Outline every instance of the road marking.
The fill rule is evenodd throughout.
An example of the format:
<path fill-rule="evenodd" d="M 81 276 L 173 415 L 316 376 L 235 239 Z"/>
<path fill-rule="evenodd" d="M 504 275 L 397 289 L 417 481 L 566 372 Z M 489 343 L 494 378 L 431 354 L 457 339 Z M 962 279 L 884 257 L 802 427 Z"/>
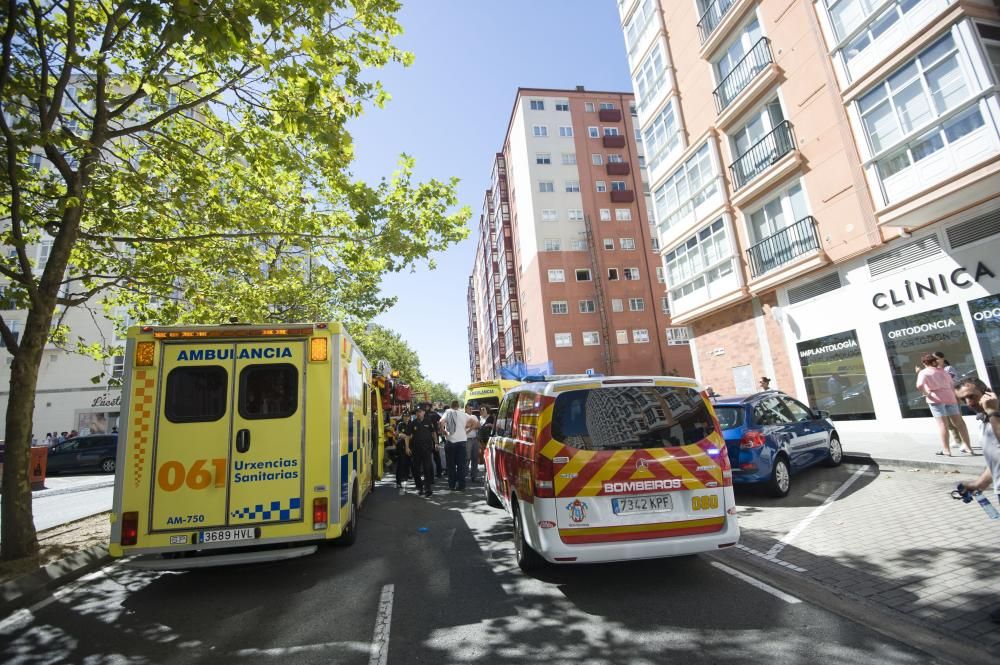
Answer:
<path fill-rule="evenodd" d="M 263 649 L 249 648 L 237 650 L 231 654 L 238 657 L 283 656 L 331 650 L 342 651 L 351 651 L 359 653 L 368 653 L 371 647 L 370 643 L 353 641 L 354 642 L 333 642 L 287 647 L 279 647 Z"/>
<path fill-rule="evenodd" d="M 779 559 L 776 557 L 738 543 L 735 547 L 746 553 L 775 563 L 781 566 L 802 574 L 808 571 L 806 569 L 795 565 L 789 562 Z"/>
<path fill-rule="evenodd" d="M 386 665 L 387 661 L 394 593 L 394 585 L 388 584 L 383 586 L 377 614 L 372 642 L 370 646 L 370 656 L 369 665 Z"/>
<path fill-rule="evenodd" d="M 763 582 L 721 563 L 714 561 L 710 562 L 712 566 L 780 599 L 790 604 L 797 604 L 803 601 Z"/>
<path fill-rule="evenodd" d="M 860 468 L 835 491 L 819 506 L 815 508 L 812 512 L 787 533 L 766 553 L 765 558 L 774 558 L 804 530 L 814 520 L 831 505 L 862 475 L 870 468 L 868 464 Z"/>

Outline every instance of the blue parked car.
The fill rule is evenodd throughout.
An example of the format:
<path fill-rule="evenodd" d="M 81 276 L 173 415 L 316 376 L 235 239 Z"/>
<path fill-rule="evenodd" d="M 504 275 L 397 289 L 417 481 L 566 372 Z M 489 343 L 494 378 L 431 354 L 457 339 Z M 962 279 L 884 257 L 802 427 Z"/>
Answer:
<path fill-rule="evenodd" d="M 49 448 L 47 466 L 47 474 L 55 475 L 64 472 L 71 472 L 98 469 L 106 473 L 114 473 L 117 454 L 118 434 L 100 434 L 98 435 L 87 435 L 68 439 Z"/>
<path fill-rule="evenodd" d="M 793 398 L 779 391 L 767 391 L 748 396 L 716 397 L 713 404 L 722 429 L 732 470 L 734 483 L 765 483 L 770 493 L 779 498 L 789 494 L 792 473 L 819 463 L 835 467 L 842 462 L 842 449 L 838 434 L 826 411 L 815 411 Z"/>

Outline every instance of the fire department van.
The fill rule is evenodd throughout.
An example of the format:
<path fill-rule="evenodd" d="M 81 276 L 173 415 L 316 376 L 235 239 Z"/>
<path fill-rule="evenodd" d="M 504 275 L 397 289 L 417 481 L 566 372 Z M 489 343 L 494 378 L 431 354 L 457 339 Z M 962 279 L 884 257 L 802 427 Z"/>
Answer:
<path fill-rule="evenodd" d="M 133 327 L 128 332 L 110 547 L 112 556 L 143 555 L 129 560 L 129 565 L 146 568 L 175 569 L 293 558 L 314 552 L 319 542 L 335 539 L 349 546 L 357 536 L 358 510 L 372 491 L 383 456 L 381 402 L 373 388 L 370 365 L 341 324 L 314 324 L 165 327 Z"/>
<path fill-rule="evenodd" d="M 739 537 L 731 473 L 725 446 L 712 406 L 693 380 L 675 377 L 531 377 L 504 397 L 486 453 L 485 499 L 490 506 L 505 508 L 513 519 L 515 555 L 520 568 L 529 570 L 545 563 L 585 563 L 684 555 L 734 546 Z"/>

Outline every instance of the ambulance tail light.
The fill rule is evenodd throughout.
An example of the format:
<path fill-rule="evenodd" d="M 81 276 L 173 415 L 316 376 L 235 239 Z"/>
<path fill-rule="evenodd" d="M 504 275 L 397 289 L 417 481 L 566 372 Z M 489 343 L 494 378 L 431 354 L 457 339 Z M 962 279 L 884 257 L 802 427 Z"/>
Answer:
<path fill-rule="evenodd" d="M 766 442 L 766 437 L 762 432 L 750 431 L 745 433 L 740 442 L 741 449 L 749 449 L 760 448 L 764 446 Z"/>
<path fill-rule="evenodd" d="M 313 499 L 313 530 L 325 530 L 328 525 L 328 499 L 325 497 L 319 497 Z"/>
<path fill-rule="evenodd" d="M 121 525 L 121 535 L 120 544 L 123 546 L 132 546 L 137 544 L 138 530 L 138 512 L 124 512 Z"/>
<path fill-rule="evenodd" d="M 554 466 L 552 460 L 542 455 L 538 455 L 535 459 L 535 489 L 534 493 L 536 497 L 545 498 L 554 498 Z"/>

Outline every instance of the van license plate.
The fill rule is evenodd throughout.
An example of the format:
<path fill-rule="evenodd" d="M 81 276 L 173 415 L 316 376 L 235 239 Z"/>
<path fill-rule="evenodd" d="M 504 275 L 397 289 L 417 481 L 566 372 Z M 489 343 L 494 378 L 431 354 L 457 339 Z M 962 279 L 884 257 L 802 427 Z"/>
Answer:
<path fill-rule="evenodd" d="M 668 494 L 653 495 L 618 498 L 612 499 L 612 506 L 614 514 L 618 515 L 622 515 L 651 512 L 666 512 L 672 510 L 672 497 Z"/>
<path fill-rule="evenodd" d="M 232 542 L 237 541 L 252 540 L 256 538 L 256 528 L 238 528 L 236 529 L 224 529 L 220 530 L 204 531 L 200 533 L 199 543 L 207 543 Z"/>

